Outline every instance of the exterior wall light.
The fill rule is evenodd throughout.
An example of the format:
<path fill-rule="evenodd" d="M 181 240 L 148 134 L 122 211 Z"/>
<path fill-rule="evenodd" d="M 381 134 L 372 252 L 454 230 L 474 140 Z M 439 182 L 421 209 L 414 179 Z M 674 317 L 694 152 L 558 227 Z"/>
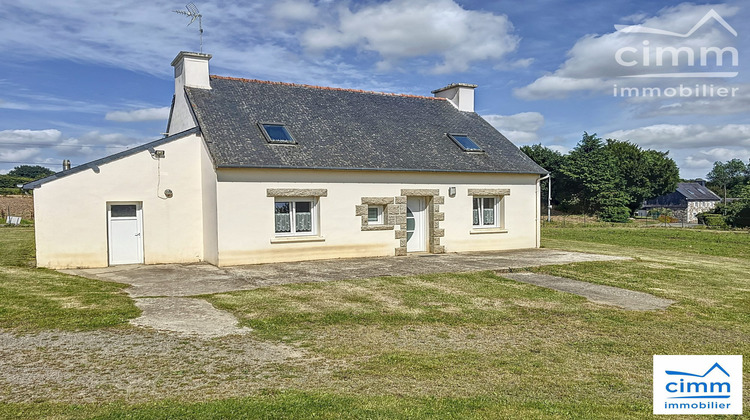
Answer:
<path fill-rule="evenodd" d="M 453 198 L 454 197 L 456 196 L 456 187 L 449 187 L 448 192 L 449 197 Z"/>

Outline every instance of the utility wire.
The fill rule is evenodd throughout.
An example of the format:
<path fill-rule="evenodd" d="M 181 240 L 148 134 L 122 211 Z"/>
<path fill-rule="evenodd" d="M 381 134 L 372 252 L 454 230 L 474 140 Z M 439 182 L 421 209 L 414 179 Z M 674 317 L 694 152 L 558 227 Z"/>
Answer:
<path fill-rule="evenodd" d="M 0 147 L 7 145 L 18 145 L 40 147 L 80 147 L 103 148 L 127 148 L 132 146 L 101 145 L 72 144 L 70 145 L 60 144 L 38 143 L 14 142 L 0 142 Z"/>
<path fill-rule="evenodd" d="M 57 163 L 37 162 L 30 162 L 10 161 L 0 161 L 0 164 L 21 164 L 30 165 L 51 166 L 58 166 L 58 164 Z"/>

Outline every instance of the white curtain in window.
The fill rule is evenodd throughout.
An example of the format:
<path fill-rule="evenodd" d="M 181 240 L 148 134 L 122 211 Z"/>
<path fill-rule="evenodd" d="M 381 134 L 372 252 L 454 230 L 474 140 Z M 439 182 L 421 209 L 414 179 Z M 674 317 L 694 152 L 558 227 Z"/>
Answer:
<path fill-rule="evenodd" d="M 483 224 L 486 225 L 493 225 L 494 223 L 494 206 L 492 207 L 483 209 Z"/>
<path fill-rule="evenodd" d="M 494 199 L 490 198 L 484 198 L 483 215 L 483 225 L 494 225 L 495 221 L 494 204 Z"/>
<path fill-rule="evenodd" d="M 275 216 L 275 231 L 280 233 L 289 232 L 291 231 L 290 217 L 290 213 L 276 213 Z"/>
<path fill-rule="evenodd" d="M 312 232 L 312 215 L 310 212 L 306 212 L 302 213 L 298 212 L 296 214 L 296 223 L 295 227 L 297 232 Z"/>

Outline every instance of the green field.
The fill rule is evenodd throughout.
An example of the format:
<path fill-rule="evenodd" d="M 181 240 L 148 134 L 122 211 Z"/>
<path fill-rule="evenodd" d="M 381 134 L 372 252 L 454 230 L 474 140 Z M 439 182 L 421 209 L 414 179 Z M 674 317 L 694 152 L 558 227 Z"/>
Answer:
<path fill-rule="evenodd" d="M 248 367 L 239 366 L 223 380 L 239 384 L 251 373 L 259 388 L 224 398 L 197 393 L 187 395 L 165 388 L 145 402 L 126 395 L 95 402 L 77 402 L 75 394 L 61 401 L 31 394 L 29 402 L 0 403 L 0 418 L 289 418 L 376 418 L 643 419 L 651 416 L 651 366 L 653 354 L 750 354 L 750 234 L 656 228 L 551 227 L 543 229 L 543 247 L 631 256 L 633 260 L 583 263 L 538 268 L 534 270 L 581 280 L 636 290 L 677 301 L 666 311 L 632 312 L 589 302 L 583 298 L 508 280 L 489 272 L 397 277 L 280 286 L 202 297 L 234 314 L 254 332 L 247 338 L 255 343 L 270 343 L 304 351 L 310 360 L 303 364 L 277 364 L 271 370 L 248 373 Z M 64 290 L 78 300 L 93 293 L 101 299 L 114 299 L 110 328 L 135 315 L 122 304 L 121 286 L 98 282 L 79 283 L 79 278 L 24 267 L 31 238 L 10 229 L 0 229 L 0 242 L 24 257 L 3 258 L 3 290 L 15 281 L 37 285 L 17 287 L 15 293 L 50 303 L 47 295 Z M 64 322 L 59 311 L 50 320 L 44 310 L 28 314 L 26 324 L 5 319 L 21 301 L 0 302 L 0 325 L 6 331 L 23 333 L 56 327 L 74 330 L 96 328 L 79 321 Z M 208 381 L 211 373 L 197 364 L 179 371 L 181 380 Z M 177 369 L 165 362 L 158 374 L 168 379 Z M 184 346 L 223 346 L 221 339 L 198 343 L 186 342 Z M 151 367 L 159 353 L 137 359 Z M 104 373 L 114 365 L 93 359 Z M 745 385 L 744 405 L 750 407 L 750 396 Z M 61 275 L 56 283 L 44 278 Z M 745 373 L 750 363 L 745 357 Z"/>

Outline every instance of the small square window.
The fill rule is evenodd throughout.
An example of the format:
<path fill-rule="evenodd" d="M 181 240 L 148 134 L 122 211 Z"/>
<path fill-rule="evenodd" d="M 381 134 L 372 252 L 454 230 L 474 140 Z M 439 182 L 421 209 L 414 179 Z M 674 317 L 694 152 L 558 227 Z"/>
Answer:
<path fill-rule="evenodd" d="M 383 224 L 383 206 L 368 206 L 368 224 L 370 225 L 379 224 Z"/>
<path fill-rule="evenodd" d="M 296 142 L 288 130 L 283 124 L 273 123 L 258 123 L 264 136 L 269 143 L 296 144 Z"/>
<path fill-rule="evenodd" d="M 484 150 L 474 142 L 468 135 L 464 134 L 446 134 L 463 150 L 469 152 L 481 152 Z"/>

